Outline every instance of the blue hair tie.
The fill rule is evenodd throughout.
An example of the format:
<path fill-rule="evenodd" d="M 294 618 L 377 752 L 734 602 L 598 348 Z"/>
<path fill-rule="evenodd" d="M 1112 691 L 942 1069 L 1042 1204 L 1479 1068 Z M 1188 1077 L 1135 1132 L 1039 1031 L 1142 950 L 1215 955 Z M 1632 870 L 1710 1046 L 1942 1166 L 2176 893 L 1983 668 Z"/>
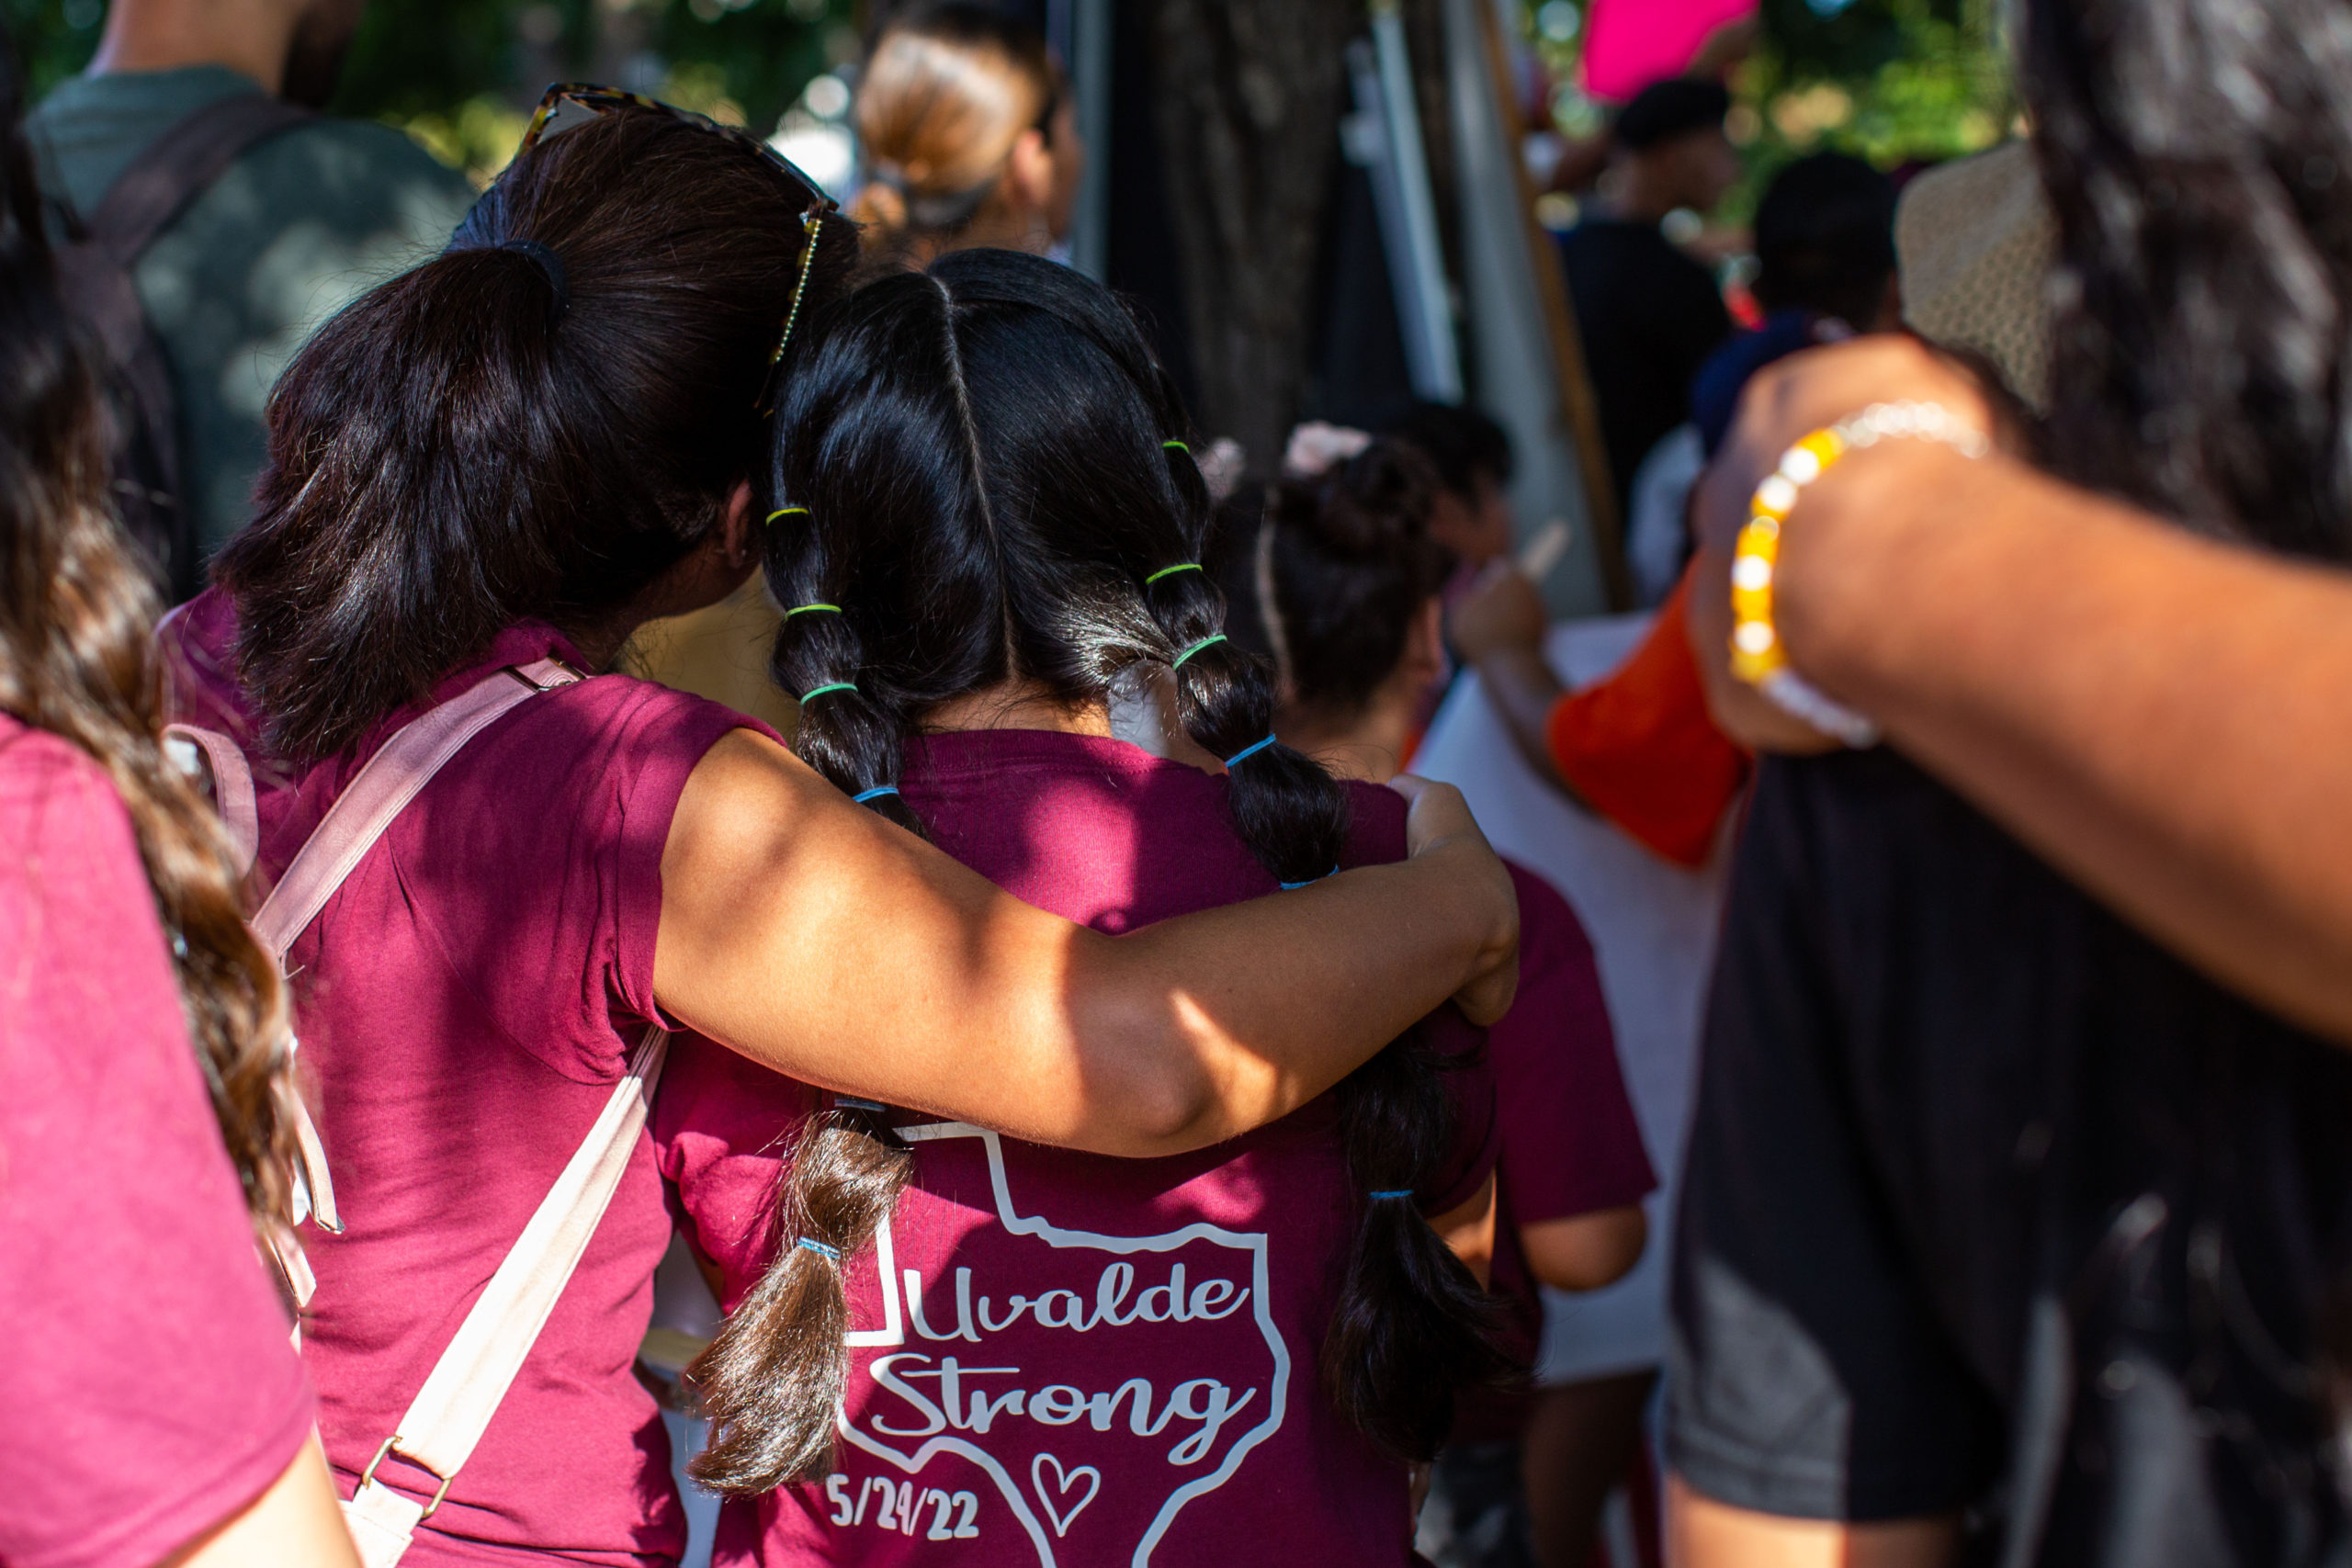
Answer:
<path fill-rule="evenodd" d="M 1228 772 L 1239 762 L 1276 744 L 1277 737 L 1271 732 L 1266 738 L 1242 750 L 1225 761 L 1224 765 Z"/>
<path fill-rule="evenodd" d="M 1278 885 L 1284 891 L 1298 890 L 1337 874 L 1340 868 L 1336 865 L 1321 876 L 1299 882 L 1283 882 Z"/>
<path fill-rule="evenodd" d="M 839 1263 L 842 1255 L 838 1248 L 807 1236 L 800 1236 L 797 1242 L 797 1247 L 817 1254 L 831 1262 Z"/>
<path fill-rule="evenodd" d="M 1369 1191 L 1368 1197 L 1374 1201 L 1411 1199 L 1414 1195 L 1412 1190 L 1387 1190 Z"/>
<path fill-rule="evenodd" d="M 853 682 L 833 682 L 816 686 L 800 694 L 798 701 L 805 704 L 819 696 L 834 692 L 854 692 L 858 689 Z"/>
<path fill-rule="evenodd" d="M 881 1102 L 861 1098 L 843 1095 L 835 1097 L 836 1108 L 873 1112 L 883 1111 L 886 1108 Z"/>
<path fill-rule="evenodd" d="M 897 786 L 885 785 L 872 788 L 854 795 L 854 803 L 863 804 L 884 795 L 895 795 L 901 793 Z"/>

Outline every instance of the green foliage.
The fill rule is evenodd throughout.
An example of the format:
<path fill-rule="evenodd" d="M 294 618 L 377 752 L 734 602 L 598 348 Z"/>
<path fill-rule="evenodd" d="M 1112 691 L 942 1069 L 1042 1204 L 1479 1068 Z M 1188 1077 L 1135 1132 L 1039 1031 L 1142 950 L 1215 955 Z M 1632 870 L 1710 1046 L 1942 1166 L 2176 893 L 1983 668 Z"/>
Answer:
<path fill-rule="evenodd" d="M 1999 0 L 1761 0 L 1761 36 L 1755 50 L 1732 73 L 1736 102 L 1727 128 L 1743 151 L 1747 175 L 1720 215 L 1742 222 L 1770 175 L 1792 158 L 1823 148 L 1855 152 L 1887 169 L 1909 161 L 1938 161 L 1984 149 L 2007 135 L 2018 113 L 2010 64 L 1998 28 Z M 1553 0 L 1527 6 L 1530 35 L 1548 66 L 1562 82 L 1573 84 L 1589 0 Z M 1570 135 L 1590 134 L 1602 121 L 1602 109 L 1568 85 L 1555 98 L 1555 118 Z"/>
<path fill-rule="evenodd" d="M 374 0 L 368 9 L 333 105 L 334 112 L 398 124 L 443 158 L 485 181 L 511 152 L 529 107 L 550 80 L 590 78 L 628 85 L 732 122 L 771 130 L 813 76 L 854 51 L 854 0 Z M 105 0 L 0 0 L 0 6 L 25 58 L 35 98 L 85 65 L 99 38 Z"/>

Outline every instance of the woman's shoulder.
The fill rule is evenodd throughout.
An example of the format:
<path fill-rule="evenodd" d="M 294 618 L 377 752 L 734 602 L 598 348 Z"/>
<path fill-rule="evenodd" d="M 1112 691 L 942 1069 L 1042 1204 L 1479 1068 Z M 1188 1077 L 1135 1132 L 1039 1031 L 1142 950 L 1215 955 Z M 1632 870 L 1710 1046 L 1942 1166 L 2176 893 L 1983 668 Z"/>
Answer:
<path fill-rule="evenodd" d="M 128 813 L 99 764 L 78 747 L 49 731 L 0 712 L 0 840 L 39 845 L 52 857 L 66 844 L 86 848 L 94 839 L 129 842 Z"/>

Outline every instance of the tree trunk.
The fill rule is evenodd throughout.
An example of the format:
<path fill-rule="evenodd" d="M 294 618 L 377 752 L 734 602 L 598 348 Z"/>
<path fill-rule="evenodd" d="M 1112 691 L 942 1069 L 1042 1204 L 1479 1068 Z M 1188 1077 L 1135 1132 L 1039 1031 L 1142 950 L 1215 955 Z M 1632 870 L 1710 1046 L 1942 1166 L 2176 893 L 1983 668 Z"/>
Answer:
<path fill-rule="evenodd" d="M 1194 413 L 1205 434 L 1234 436 L 1246 447 L 1252 473 L 1273 473 L 1301 397 L 1311 329 L 1307 300 L 1338 155 L 1337 129 L 1345 98 L 1344 46 L 1364 26 L 1361 0 L 1157 0 L 1152 15 L 1155 90 L 1171 216 L 1177 231 L 1202 403 Z"/>

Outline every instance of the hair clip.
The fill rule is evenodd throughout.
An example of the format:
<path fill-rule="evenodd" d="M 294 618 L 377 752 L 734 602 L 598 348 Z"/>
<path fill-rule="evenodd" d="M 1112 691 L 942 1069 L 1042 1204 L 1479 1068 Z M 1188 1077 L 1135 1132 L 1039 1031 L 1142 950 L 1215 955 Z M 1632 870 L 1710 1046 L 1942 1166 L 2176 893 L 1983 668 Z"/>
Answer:
<path fill-rule="evenodd" d="M 832 1262 L 839 1263 L 841 1257 L 840 1249 L 808 1236 L 799 1236 L 797 1241 L 797 1247 L 819 1255 Z"/>
<path fill-rule="evenodd" d="M 1226 761 L 1224 765 L 1227 771 L 1232 770 L 1238 763 L 1275 744 L 1278 737 L 1270 733 L 1266 738 L 1240 750 Z"/>
<path fill-rule="evenodd" d="M 1287 891 L 1297 890 L 1312 885 L 1337 874 L 1340 868 L 1335 864 L 1330 871 L 1320 876 L 1299 882 L 1282 882 L 1278 884 L 1282 890 Z"/>
<path fill-rule="evenodd" d="M 1188 571 L 1200 571 L 1204 570 L 1198 562 L 1188 562 L 1164 568 L 1148 575 L 1144 581 L 1147 587 L 1169 576 Z"/>
<path fill-rule="evenodd" d="M 804 705 L 814 698 L 830 693 L 842 691 L 854 692 L 858 689 L 853 682 L 834 682 L 820 685 L 802 694 L 797 700 Z"/>
<path fill-rule="evenodd" d="M 812 603 L 792 607 L 785 612 L 783 618 L 787 621 L 794 616 L 803 613 L 814 613 L 818 612 L 842 614 L 841 607 L 835 604 L 820 603 Z"/>
<path fill-rule="evenodd" d="M 1377 1201 L 1402 1200 L 1409 1199 L 1414 1196 L 1412 1190 L 1384 1190 L 1369 1191 L 1367 1195 L 1371 1200 Z"/>
<path fill-rule="evenodd" d="M 810 515 L 809 509 L 804 506 L 794 505 L 778 508 L 768 514 L 764 524 L 771 525 L 779 518 L 791 514 Z"/>
<path fill-rule="evenodd" d="M 1189 660 L 1210 646 L 1228 641 L 1224 634 L 1214 634 L 1192 644 L 1180 652 L 1170 661 L 1171 670 L 1180 668 Z"/>
<path fill-rule="evenodd" d="M 885 795 L 896 795 L 901 793 L 897 786 L 884 785 L 866 790 L 853 796 L 854 804 L 863 804 Z"/>

